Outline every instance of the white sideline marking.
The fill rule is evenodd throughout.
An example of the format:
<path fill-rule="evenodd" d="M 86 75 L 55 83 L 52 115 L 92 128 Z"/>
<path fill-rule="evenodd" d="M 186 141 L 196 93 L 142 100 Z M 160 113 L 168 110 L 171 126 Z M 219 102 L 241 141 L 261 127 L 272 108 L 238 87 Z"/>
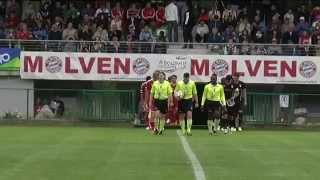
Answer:
<path fill-rule="evenodd" d="M 177 130 L 177 133 L 179 137 L 182 144 L 183 148 L 191 163 L 193 168 L 193 170 L 195 177 L 196 180 L 206 180 L 205 174 L 203 169 L 200 163 L 200 162 L 193 151 L 192 150 L 188 142 L 185 137 L 181 134 L 180 130 Z"/>

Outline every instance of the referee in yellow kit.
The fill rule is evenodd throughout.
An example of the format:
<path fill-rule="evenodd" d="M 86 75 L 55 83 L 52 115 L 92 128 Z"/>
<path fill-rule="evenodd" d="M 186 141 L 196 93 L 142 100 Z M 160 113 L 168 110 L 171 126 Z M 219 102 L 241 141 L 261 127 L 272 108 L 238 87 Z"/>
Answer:
<path fill-rule="evenodd" d="M 210 136 L 214 133 L 216 134 L 220 122 L 221 108 L 225 108 L 226 103 L 225 98 L 224 89 L 222 85 L 217 83 L 217 76 L 216 74 L 212 74 L 210 83 L 209 83 L 205 86 L 203 94 L 201 103 L 201 107 L 202 109 L 206 109 L 208 113 L 208 118 L 207 122 L 209 133 Z M 214 131 L 213 129 L 214 126 Z"/>

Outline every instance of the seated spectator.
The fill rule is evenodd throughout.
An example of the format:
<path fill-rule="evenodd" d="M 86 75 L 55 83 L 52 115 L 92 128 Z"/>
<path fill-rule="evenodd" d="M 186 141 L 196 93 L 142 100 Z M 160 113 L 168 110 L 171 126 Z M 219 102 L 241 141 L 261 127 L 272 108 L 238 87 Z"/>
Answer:
<path fill-rule="evenodd" d="M 123 17 L 123 8 L 122 10 L 120 2 L 117 2 L 114 8 L 112 9 L 111 14 L 112 19 L 114 19 L 118 17 L 120 17 L 121 20 Z"/>
<path fill-rule="evenodd" d="M 208 37 L 209 29 L 207 24 L 205 24 L 205 21 L 201 20 L 199 24 L 197 25 L 196 26 L 195 30 L 196 34 L 195 38 L 198 43 L 202 42 L 203 43 L 207 42 Z"/>
<path fill-rule="evenodd" d="M 127 42 L 124 43 L 126 44 L 121 44 L 120 47 L 121 47 L 120 49 L 120 53 L 137 53 L 137 47 L 136 43 L 133 42 L 134 40 L 132 36 L 130 35 L 128 35 L 127 38 Z"/>
<path fill-rule="evenodd" d="M 145 7 L 143 8 L 141 13 L 143 21 L 147 24 L 149 24 L 153 21 L 154 21 L 156 13 L 155 9 L 152 7 L 150 2 L 147 2 Z"/>
<path fill-rule="evenodd" d="M 39 12 L 42 18 L 43 19 L 47 20 L 50 19 L 51 15 L 49 9 L 50 3 L 46 1 L 42 1 L 41 3 Z"/>
<path fill-rule="evenodd" d="M 79 40 L 86 41 L 91 41 L 92 39 L 92 34 L 91 30 L 90 30 L 88 25 L 84 25 L 80 32 L 79 33 Z"/>
<path fill-rule="evenodd" d="M 56 22 L 55 24 L 53 24 L 50 31 L 49 30 L 48 39 L 51 40 L 62 40 L 62 33 L 60 29 L 59 30 L 59 26 Z M 55 41 L 49 41 L 48 44 L 48 49 L 51 51 L 57 51 L 61 50 L 59 48 L 59 42 Z"/>
<path fill-rule="evenodd" d="M 258 30 L 255 35 L 254 37 L 253 35 L 253 39 L 252 39 L 254 43 L 256 43 L 260 44 L 265 43 L 265 40 L 264 33 L 259 30 Z"/>
<path fill-rule="evenodd" d="M 102 26 L 98 26 L 98 27 L 92 38 L 95 42 L 95 40 L 102 41 L 109 41 L 108 33 L 106 29 L 102 29 L 104 28 Z"/>
<path fill-rule="evenodd" d="M 280 55 L 282 54 L 282 50 L 281 46 L 278 45 L 278 40 L 275 38 L 273 38 L 271 42 L 272 42 L 272 45 L 269 46 L 267 50 L 267 54 L 270 55 Z"/>
<path fill-rule="evenodd" d="M 87 3 L 85 8 L 81 11 L 81 16 L 84 17 L 86 15 L 91 18 L 95 16 L 95 12 L 93 8 L 92 8 L 90 3 Z"/>
<path fill-rule="evenodd" d="M 6 10 L 7 14 L 5 15 L 10 15 L 8 14 L 13 13 L 17 15 L 17 16 L 21 16 L 20 15 L 21 10 L 19 4 L 15 1 L 17 0 L 8 0 L 7 3 Z"/>
<path fill-rule="evenodd" d="M 315 6 L 311 12 L 311 19 L 313 24 L 311 25 L 314 26 L 315 26 L 315 23 L 320 22 L 320 7 L 318 6 L 316 6 L 316 8 Z"/>
<path fill-rule="evenodd" d="M 153 41 L 153 37 L 151 32 L 148 26 L 146 25 L 141 32 L 139 37 L 139 41 L 144 43 L 141 43 L 141 53 L 150 53 L 151 51 L 151 43 L 149 43 Z"/>
<path fill-rule="evenodd" d="M 266 36 L 267 40 L 266 38 L 267 43 L 272 43 L 273 40 L 276 40 L 278 44 L 279 42 L 280 44 L 281 34 L 281 33 L 276 30 L 271 30 L 273 31 L 269 31 L 267 34 L 267 38 Z"/>
<path fill-rule="evenodd" d="M 200 21 L 204 21 L 204 23 L 208 23 L 209 19 L 208 13 L 207 12 L 205 8 L 201 8 L 200 13 L 198 20 L 200 23 Z"/>
<path fill-rule="evenodd" d="M 289 31 L 284 33 L 282 36 L 282 44 L 297 44 L 298 42 L 298 36 L 296 32 L 294 31 L 294 27 L 290 28 L 289 27 Z"/>
<path fill-rule="evenodd" d="M 238 53 L 238 49 L 236 45 L 235 46 L 234 41 L 233 39 L 229 39 L 228 43 L 225 47 L 224 54 L 227 55 L 237 55 Z"/>
<path fill-rule="evenodd" d="M 68 37 L 70 38 L 65 40 L 67 40 L 64 45 L 63 51 L 66 52 L 77 52 L 77 43 L 73 41 L 75 41 L 76 40 L 71 37 Z"/>
<path fill-rule="evenodd" d="M 241 32 L 243 33 L 239 33 L 239 41 L 240 43 L 245 42 L 243 41 L 250 42 L 251 40 L 250 34 L 247 30 L 245 30 L 243 31 Z"/>
<path fill-rule="evenodd" d="M 296 28 L 296 30 L 295 30 L 298 34 L 298 35 L 304 31 L 309 31 L 309 27 L 310 28 L 308 23 L 305 21 L 305 17 L 300 17 L 299 19 L 299 23 L 297 23 Z"/>
<path fill-rule="evenodd" d="M 216 44 L 219 43 L 223 43 L 224 41 L 224 39 L 220 32 L 219 32 L 217 28 L 213 28 L 211 32 L 208 37 L 209 37 L 208 39 L 208 43 Z"/>
<path fill-rule="evenodd" d="M 226 29 L 225 30 L 223 35 L 226 42 L 230 42 L 229 41 L 231 38 L 233 42 L 236 42 L 237 36 L 236 38 L 237 33 L 235 31 L 233 26 L 232 25 L 228 25 Z"/>
<path fill-rule="evenodd" d="M 293 13 L 292 10 L 293 9 L 289 9 L 287 13 L 283 16 L 283 19 L 284 21 L 288 20 L 288 23 L 293 24 L 295 22 L 294 19 L 295 18 Z"/>
<path fill-rule="evenodd" d="M 309 20 L 310 14 L 310 13 L 307 9 L 305 5 L 300 5 L 302 6 L 298 6 L 296 14 L 296 17 L 302 17 L 303 17 L 307 20 Z M 300 18 L 298 19 L 296 18 L 297 21 L 298 24 L 300 19 Z"/>
<path fill-rule="evenodd" d="M 212 20 L 216 19 L 217 20 L 221 20 L 221 13 L 219 9 L 215 6 L 214 5 L 210 11 L 209 10 L 208 16 L 208 20 Z"/>
<path fill-rule="evenodd" d="M 102 5 L 101 8 L 98 8 L 95 13 L 95 21 L 97 25 L 98 26 L 103 25 L 104 28 L 107 28 L 111 20 L 111 13 L 109 8 L 105 8 L 107 7 L 104 5 Z"/>
<path fill-rule="evenodd" d="M 11 29 L 13 29 L 17 27 L 19 23 L 19 19 L 17 15 L 14 13 L 10 13 L 8 17 L 6 18 L 5 23 L 6 28 Z"/>
<path fill-rule="evenodd" d="M 67 40 L 71 39 L 76 40 L 78 39 L 78 35 L 77 30 L 73 27 L 73 23 L 71 22 L 69 22 L 66 29 L 63 30 L 62 38 L 63 40 Z"/>
<path fill-rule="evenodd" d="M 251 50 L 252 52 L 251 46 L 249 45 L 247 40 L 244 40 L 242 43 L 241 47 L 240 48 L 240 55 L 251 55 Z"/>
<path fill-rule="evenodd" d="M 159 28 L 164 25 L 166 21 L 165 16 L 165 8 L 159 3 L 157 6 L 156 14 L 155 18 L 156 22 L 156 27 Z"/>
<path fill-rule="evenodd" d="M 22 20 L 24 20 L 28 18 L 29 17 L 35 16 L 36 15 L 35 8 L 33 6 L 32 2 L 28 1 L 26 3 L 26 7 L 23 9 Z"/>
<path fill-rule="evenodd" d="M 320 56 L 320 36 L 317 40 L 316 45 L 318 46 L 314 46 L 314 51 L 313 49 L 314 53 L 313 55 L 316 56 Z"/>
<path fill-rule="evenodd" d="M 108 44 L 107 48 L 107 52 L 112 53 L 119 53 L 120 47 L 120 43 L 117 36 L 113 36 L 112 38 L 112 42 L 111 40 L 110 44 Z"/>
<path fill-rule="evenodd" d="M 217 30 L 221 31 L 223 27 L 223 22 L 222 24 L 221 19 L 219 15 L 214 14 L 214 15 L 209 16 L 209 21 L 208 26 L 211 31 L 213 28 L 219 29 Z"/>
<path fill-rule="evenodd" d="M 47 29 L 43 23 L 42 25 L 39 21 L 37 24 L 37 27 L 33 28 L 32 32 L 33 38 L 33 39 L 38 40 L 47 40 L 48 38 L 48 33 Z"/>
<path fill-rule="evenodd" d="M 239 18 L 247 19 L 247 21 L 250 17 L 249 10 L 248 12 L 248 7 L 246 6 L 244 7 L 242 8 L 244 9 L 241 9 L 238 16 L 239 16 Z"/>
<path fill-rule="evenodd" d="M 257 45 L 252 49 L 252 53 L 250 54 L 255 55 L 267 55 L 268 52 L 266 48 L 264 47 L 266 46 L 261 45 Z"/>
<path fill-rule="evenodd" d="M 81 27 L 85 26 L 86 25 L 89 27 L 93 26 L 92 25 L 92 19 L 89 15 L 85 14 L 83 17 L 82 22 L 80 26 Z"/>
<path fill-rule="evenodd" d="M 167 43 L 167 36 L 166 38 L 165 33 L 164 31 L 160 31 L 157 41 L 157 43 L 155 47 L 155 53 L 164 54 L 168 53 L 167 52 L 167 46 L 166 41 Z"/>
<path fill-rule="evenodd" d="M 121 39 L 122 31 L 122 21 L 120 16 L 117 16 L 113 19 L 112 20 L 110 26 L 111 28 L 109 29 L 113 32 L 117 32 L 116 33 L 118 37 L 118 39 Z"/>
<path fill-rule="evenodd" d="M 32 35 L 29 31 L 27 25 L 25 23 L 21 23 L 19 28 L 16 34 L 16 38 L 20 40 L 27 40 L 32 39 Z"/>

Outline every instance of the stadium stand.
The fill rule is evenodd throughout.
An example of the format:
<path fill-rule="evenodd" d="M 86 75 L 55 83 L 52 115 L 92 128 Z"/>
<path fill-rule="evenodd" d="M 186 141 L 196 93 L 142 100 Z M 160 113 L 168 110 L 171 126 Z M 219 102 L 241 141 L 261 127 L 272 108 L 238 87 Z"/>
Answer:
<path fill-rule="evenodd" d="M 77 3 L 73 1 L 53 1 L 49 0 L 35 1 L 24 1 L 9 0 L 0 2 L 0 32 L 1 46 L 8 46 L 8 42 L 4 40 L 19 41 L 23 49 L 27 50 L 31 48 L 54 51 L 111 52 L 123 52 L 162 53 L 167 52 L 168 45 L 167 41 L 172 41 L 178 39 L 179 43 L 187 42 L 206 43 L 205 47 L 183 44 L 182 48 L 207 48 L 210 52 L 219 54 L 274 55 L 298 55 L 303 56 L 308 55 L 312 56 L 320 54 L 319 48 L 311 45 L 320 45 L 320 7 L 313 3 L 308 6 L 302 5 L 295 9 L 280 7 L 279 3 L 271 1 L 265 1 L 250 3 L 231 1 L 212 1 L 207 5 L 201 5 L 200 1 L 175 1 L 175 5 L 160 1 L 133 2 L 87 1 L 81 1 Z M 178 10 L 177 17 L 172 17 L 172 8 Z M 174 21 L 178 24 L 178 35 L 176 31 Z M 171 29 L 175 33 L 171 39 Z M 166 18 L 170 19 L 166 24 Z"/>

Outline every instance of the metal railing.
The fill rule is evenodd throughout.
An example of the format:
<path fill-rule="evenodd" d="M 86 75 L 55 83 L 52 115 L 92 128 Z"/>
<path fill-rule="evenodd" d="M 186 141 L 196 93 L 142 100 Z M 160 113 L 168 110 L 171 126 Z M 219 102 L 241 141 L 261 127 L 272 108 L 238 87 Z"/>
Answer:
<path fill-rule="evenodd" d="M 175 53 L 179 52 L 186 54 L 192 54 L 196 53 L 201 54 L 234 55 L 275 55 L 298 56 L 320 56 L 320 45 L 287 44 L 263 44 L 241 43 L 184 43 L 180 42 L 176 43 L 168 42 L 137 42 L 119 41 L 115 42 L 111 41 L 79 41 L 47 40 L 18 40 L 0 39 L 0 47 L 5 47 L 10 48 L 17 47 L 27 51 L 43 51 L 66 52 L 97 52 L 120 53 L 160 53 L 158 54 Z M 184 49 L 188 48 L 188 50 Z"/>
<path fill-rule="evenodd" d="M 133 90 L 82 90 L 60 89 L 10 89 L 0 88 L 0 120 L 13 120 L 17 119 L 26 120 L 61 120 L 68 121 L 72 120 L 95 121 L 102 121 L 106 122 L 115 121 L 128 121 L 137 120 L 139 112 L 138 107 L 137 91 Z M 314 126 L 320 125 L 320 104 L 318 100 L 320 98 L 320 94 L 261 93 L 248 92 L 248 106 L 244 109 L 243 118 L 246 124 L 263 125 L 291 125 Z M 194 109 L 194 121 L 196 125 L 206 125 L 205 113 L 198 109 Z M 286 97 L 286 102 L 281 102 L 281 97 Z M 135 122 L 144 122 L 142 119 Z M 285 106 L 282 104 L 288 104 Z"/>

